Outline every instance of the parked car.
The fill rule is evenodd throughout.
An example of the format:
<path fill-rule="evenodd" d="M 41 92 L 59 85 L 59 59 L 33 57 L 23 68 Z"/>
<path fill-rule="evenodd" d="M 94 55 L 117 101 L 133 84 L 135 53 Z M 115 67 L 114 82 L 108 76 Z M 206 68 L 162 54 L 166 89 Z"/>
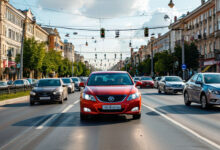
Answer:
<path fill-rule="evenodd" d="M 114 72 L 109 71 L 107 72 L 93 72 L 90 76 L 80 99 L 80 116 L 81 120 L 84 120 L 88 118 L 88 116 L 91 116 L 103 114 L 126 114 L 133 115 L 134 120 L 135 119 L 140 119 L 141 115 L 141 95 L 130 76 L 127 72 Z M 138 81 L 136 85 L 141 84 Z"/>
<path fill-rule="evenodd" d="M 154 82 L 152 78 L 153 77 L 149 77 L 146 76 L 142 77 L 141 76 L 141 81 L 142 85 L 141 83 L 141 88 L 150 88 L 148 87 L 153 88 L 154 86 Z"/>
<path fill-rule="evenodd" d="M 13 81 L 12 80 L 8 80 L 7 83 L 8 85 L 12 85 L 13 83 Z"/>
<path fill-rule="evenodd" d="M 49 78 L 51 79 L 42 79 L 38 81 L 38 83 L 33 89 L 30 93 L 30 105 L 34 105 L 36 101 L 37 102 L 51 102 L 58 101 L 61 105 L 65 99 L 66 101 L 68 97 L 68 92 L 67 85 L 65 85 L 61 79 Z"/>
<path fill-rule="evenodd" d="M 29 80 L 27 81 L 31 84 L 29 85 L 35 86 L 38 80 L 36 79 L 29 78 L 25 80 Z"/>
<path fill-rule="evenodd" d="M 81 90 L 80 86 L 79 86 L 81 81 L 80 78 L 76 77 L 73 77 L 71 78 L 75 85 L 75 89 L 79 90 L 80 91 Z"/>
<path fill-rule="evenodd" d="M 139 81 L 140 81 L 140 77 L 133 77 L 133 79 L 135 83 Z"/>
<path fill-rule="evenodd" d="M 71 78 L 62 78 L 63 83 L 66 85 L 67 85 L 68 89 L 68 93 L 74 93 L 75 91 L 75 87 L 74 83 Z"/>
<path fill-rule="evenodd" d="M 163 78 L 161 77 L 156 77 L 154 80 L 154 87 L 158 89 L 158 84 L 161 79 Z"/>
<path fill-rule="evenodd" d="M 184 90 L 184 101 L 186 106 L 190 106 L 192 102 L 199 103 L 203 109 L 207 108 L 212 105 L 220 105 L 220 73 L 199 73 L 197 74 L 196 74 L 187 82 L 185 87 Z"/>
<path fill-rule="evenodd" d="M 8 86 L 7 82 L 3 81 L 0 81 L 0 87 L 3 88 L 7 88 Z"/>
<path fill-rule="evenodd" d="M 20 80 L 15 80 L 12 85 L 19 86 L 23 86 L 21 85 L 26 86 L 30 86 L 30 84 L 28 80 L 24 79 L 18 79 Z"/>
<path fill-rule="evenodd" d="M 159 82 L 158 91 L 158 93 L 161 93 L 163 91 L 165 94 L 170 93 L 175 94 L 173 93 L 183 92 L 184 87 L 185 83 L 184 82 L 180 77 L 176 76 L 167 76 L 163 77 Z"/>

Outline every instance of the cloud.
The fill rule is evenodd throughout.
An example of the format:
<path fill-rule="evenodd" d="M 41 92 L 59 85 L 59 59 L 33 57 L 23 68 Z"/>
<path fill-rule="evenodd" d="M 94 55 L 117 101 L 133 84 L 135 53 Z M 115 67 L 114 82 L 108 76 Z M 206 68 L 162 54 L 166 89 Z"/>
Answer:
<path fill-rule="evenodd" d="M 104 18 L 115 17 L 127 15 L 126 16 L 133 14 L 137 11 L 145 11 L 149 8 L 148 7 L 149 0 L 62 0 L 64 1 L 58 0 L 39 0 L 38 3 L 41 7 L 46 8 L 61 10 L 67 10 L 73 12 L 79 12 L 83 15 L 91 17 Z"/>

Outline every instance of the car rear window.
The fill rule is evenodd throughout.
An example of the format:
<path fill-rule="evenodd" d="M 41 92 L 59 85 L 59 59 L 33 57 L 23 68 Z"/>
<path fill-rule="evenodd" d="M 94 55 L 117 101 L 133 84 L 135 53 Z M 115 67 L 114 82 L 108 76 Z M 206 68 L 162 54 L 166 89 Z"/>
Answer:
<path fill-rule="evenodd" d="M 60 80 L 56 80 L 52 79 L 53 80 L 47 79 L 49 80 L 39 80 L 38 85 L 38 87 L 42 87 L 51 86 L 61 86 L 61 84 Z"/>
<path fill-rule="evenodd" d="M 69 79 L 63 79 L 61 80 L 65 83 L 71 83 L 71 80 Z"/>
<path fill-rule="evenodd" d="M 91 77 L 90 77 L 87 85 L 90 86 L 103 86 L 120 85 L 133 85 L 133 83 L 130 77 L 127 73 L 103 73 L 99 74 L 92 74 Z"/>
<path fill-rule="evenodd" d="M 24 81 L 22 80 L 18 80 L 14 81 L 14 84 L 24 84 Z"/>

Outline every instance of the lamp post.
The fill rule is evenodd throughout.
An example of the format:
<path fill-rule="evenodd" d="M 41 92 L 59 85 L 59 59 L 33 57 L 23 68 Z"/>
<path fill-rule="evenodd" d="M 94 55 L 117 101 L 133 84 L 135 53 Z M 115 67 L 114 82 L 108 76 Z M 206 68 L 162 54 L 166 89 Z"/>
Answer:
<path fill-rule="evenodd" d="M 154 40 L 154 39 L 153 35 L 155 34 L 152 34 L 151 41 L 151 75 L 153 78 L 154 74 L 154 67 L 153 54 L 153 46 L 154 42 L 153 44 Z"/>

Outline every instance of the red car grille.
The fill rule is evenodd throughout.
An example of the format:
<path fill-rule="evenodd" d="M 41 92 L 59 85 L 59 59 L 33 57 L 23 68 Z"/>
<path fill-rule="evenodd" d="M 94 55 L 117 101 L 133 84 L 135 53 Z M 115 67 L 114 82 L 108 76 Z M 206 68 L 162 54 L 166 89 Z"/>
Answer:
<path fill-rule="evenodd" d="M 95 96 L 97 97 L 99 101 L 103 102 L 112 103 L 119 102 L 123 101 L 126 97 L 126 95 L 97 95 L 99 96 Z"/>

